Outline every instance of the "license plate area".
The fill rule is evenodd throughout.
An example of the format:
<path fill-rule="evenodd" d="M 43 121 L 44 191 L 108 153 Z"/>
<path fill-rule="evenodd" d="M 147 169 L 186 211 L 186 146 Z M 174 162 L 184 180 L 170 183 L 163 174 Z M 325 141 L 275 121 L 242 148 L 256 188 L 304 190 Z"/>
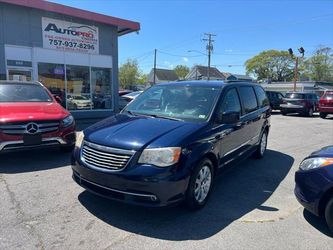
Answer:
<path fill-rule="evenodd" d="M 23 138 L 24 145 L 28 146 L 31 145 L 36 145 L 41 144 L 42 140 L 42 135 L 40 134 L 35 134 L 33 135 L 29 134 L 25 134 L 24 133 Z"/>

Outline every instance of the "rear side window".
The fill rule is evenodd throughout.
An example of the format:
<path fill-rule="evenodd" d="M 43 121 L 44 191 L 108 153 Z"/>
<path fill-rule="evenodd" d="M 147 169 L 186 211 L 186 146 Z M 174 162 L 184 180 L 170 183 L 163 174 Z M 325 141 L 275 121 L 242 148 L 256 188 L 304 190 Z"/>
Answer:
<path fill-rule="evenodd" d="M 294 93 L 287 93 L 285 96 L 285 98 L 296 99 L 305 99 L 305 98 L 304 94 Z"/>
<path fill-rule="evenodd" d="M 243 87 L 239 87 L 239 92 L 242 104 L 243 104 L 244 112 L 244 114 L 246 114 L 256 110 L 258 105 L 257 104 L 257 99 L 253 88 L 249 86 L 245 86 Z"/>
<path fill-rule="evenodd" d="M 269 102 L 265 92 L 263 88 L 259 86 L 255 86 L 255 91 L 258 99 L 259 107 L 261 108 L 269 105 Z M 273 96 L 276 98 L 277 98 L 277 96 Z M 275 93 L 274 93 L 275 95 L 277 94 Z"/>
<path fill-rule="evenodd" d="M 234 88 L 235 89 L 228 90 L 225 96 L 224 97 L 220 107 L 220 112 L 224 112 L 222 113 L 229 112 L 241 112 L 241 107 L 239 99 L 237 92 L 238 91 Z"/>
<path fill-rule="evenodd" d="M 328 99 L 333 99 L 333 92 L 326 92 L 323 96 L 323 98 Z"/>

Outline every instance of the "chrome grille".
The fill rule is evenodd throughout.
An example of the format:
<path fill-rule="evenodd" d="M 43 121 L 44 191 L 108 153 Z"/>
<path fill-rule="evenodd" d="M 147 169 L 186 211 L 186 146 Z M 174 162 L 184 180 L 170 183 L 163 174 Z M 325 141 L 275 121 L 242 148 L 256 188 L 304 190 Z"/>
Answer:
<path fill-rule="evenodd" d="M 119 149 L 115 148 L 108 147 L 84 141 L 82 145 L 81 156 L 81 160 L 87 164 L 94 167 L 110 169 L 115 170 L 121 170 L 126 167 L 127 164 L 135 153 L 135 151 Z"/>
<path fill-rule="evenodd" d="M 55 131 L 59 129 L 59 121 L 30 121 L 28 122 L 19 122 L 11 123 L 0 125 L 0 131 L 5 134 L 14 135 L 20 135 L 26 133 L 27 133 L 27 125 L 32 123 L 37 124 L 38 128 L 38 133 L 47 133 Z"/>

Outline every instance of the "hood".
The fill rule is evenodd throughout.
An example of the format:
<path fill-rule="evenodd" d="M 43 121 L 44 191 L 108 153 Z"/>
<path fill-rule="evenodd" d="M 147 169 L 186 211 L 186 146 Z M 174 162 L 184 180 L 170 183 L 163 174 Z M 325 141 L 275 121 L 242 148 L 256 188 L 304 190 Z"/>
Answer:
<path fill-rule="evenodd" d="M 311 157 L 333 157 L 333 146 L 329 146 L 325 147 L 317 151 L 313 152 L 310 156 Z"/>
<path fill-rule="evenodd" d="M 0 103 L 0 122 L 15 122 L 31 120 L 59 120 L 65 118 L 70 113 L 57 103 L 55 102 L 21 102 L 19 103 Z"/>
<path fill-rule="evenodd" d="M 176 144 L 191 132 L 193 133 L 203 126 L 200 124 L 156 118 L 140 116 L 131 116 L 123 114 L 119 114 L 104 120 L 88 128 L 84 131 L 85 137 L 88 141 L 98 144 L 116 148 L 135 150 L 139 150 L 158 140 L 159 146 L 163 147 L 172 146 L 178 146 Z M 172 140 L 170 140 L 170 135 L 172 135 Z"/>

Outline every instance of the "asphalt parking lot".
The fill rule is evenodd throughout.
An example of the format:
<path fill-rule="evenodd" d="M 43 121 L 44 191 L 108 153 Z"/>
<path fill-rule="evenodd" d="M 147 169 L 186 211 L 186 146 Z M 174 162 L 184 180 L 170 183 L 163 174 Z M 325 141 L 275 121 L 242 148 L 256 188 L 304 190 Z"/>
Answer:
<path fill-rule="evenodd" d="M 149 209 L 125 205 L 98 197 L 85 191 L 71 179 L 70 154 L 63 154 L 56 150 L 46 150 L 4 154 L 0 156 L 0 249 L 158 249 L 216 249 L 333 249 L 333 239 L 323 221 L 306 212 L 298 203 L 293 195 L 294 181 L 294 174 L 301 160 L 311 152 L 322 147 L 333 144 L 333 118 L 323 119 L 317 117 L 309 118 L 297 116 L 283 116 L 273 113 L 267 153 L 263 160 L 249 159 L 218 177 L 209 201 L 206 207 L 196 212 L 190 212 L 181 206 L 164 209 Z"/>

